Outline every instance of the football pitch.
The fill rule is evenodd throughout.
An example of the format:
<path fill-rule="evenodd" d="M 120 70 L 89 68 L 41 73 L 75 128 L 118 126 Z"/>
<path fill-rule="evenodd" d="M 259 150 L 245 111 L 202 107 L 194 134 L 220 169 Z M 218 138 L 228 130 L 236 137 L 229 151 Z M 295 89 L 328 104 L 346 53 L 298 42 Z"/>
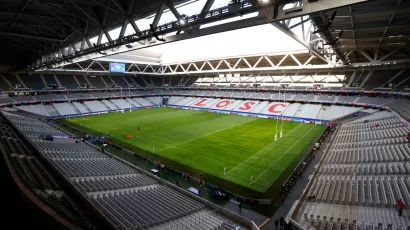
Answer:
<path fill-rule="evenodd" d="M 301 158 L 307 147 L 315 142 L 326 126 L 283 121 L 283 127 L 283 136 L 275 143 L 274 138 L 277 122 L 279 131 L 282 124 L 274 119 L 264 119 L 199 111 L 164 108 L 154 108 L 122 113 L 112 113 L 67 119 L 62 121 L 82 130 L 97 135 L 105 135 L 109 132 L 111 141 L 153 159 L 165 164 L 170 164 L 173 168 L 187 172 L 195 171 L 197 177 L 201 171 L 205 180 L 220 186 L 235 184 L 264 194 L 278 179 L 290 165 Z M 132 139 L 125 139 L 126 135 L 132 135 Z"/>

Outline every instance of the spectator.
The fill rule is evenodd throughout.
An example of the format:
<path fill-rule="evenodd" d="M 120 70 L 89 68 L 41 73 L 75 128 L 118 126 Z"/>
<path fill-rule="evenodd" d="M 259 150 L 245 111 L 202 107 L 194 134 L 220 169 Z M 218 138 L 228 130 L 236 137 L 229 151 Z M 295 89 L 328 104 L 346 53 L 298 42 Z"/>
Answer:
<path fill-rule="evenodd" d="M 255 200 L 255 206 L 258 207 L 259 207 L 260 202 L 258 201 L 260 200 Z"/>
<path fill-rule="evenodd" d="M 281 198 L 281 204 L 284 205 L 285 196 L 284 193 L 282 193 Z"/>
<path fill-rule="evenodd" d="M 284 224 L 284 218 L 282 217 L 280 217 L 279 222 L 281 229 Z"/>
<path fill-rule="evenodd" d="M 239 206 L 239 213 L 241 213 L 242 205 L 241 201 L 238 206 Z"/>
<path fill-rule="evenodd" d="M 403 201 L 399 199 L 398 201 L 397 199 L 397 205 L 396 203 L 398 210 L 398 216 L 402 216 L 403 208 L 404 210 L 404 205 Z"/>

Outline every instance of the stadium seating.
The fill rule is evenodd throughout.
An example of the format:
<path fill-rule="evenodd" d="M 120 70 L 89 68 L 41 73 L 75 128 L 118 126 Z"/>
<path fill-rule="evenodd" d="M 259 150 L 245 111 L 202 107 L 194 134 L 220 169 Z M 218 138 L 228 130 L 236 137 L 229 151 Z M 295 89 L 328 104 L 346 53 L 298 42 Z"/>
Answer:
<path fill-rule="evenodd" d="M 68 89 L 77 89 L 79 86 L 75 80 L 74 79 L 72 75 L 56 75 L 57 78 L 60 82 L 62 87 L 64 87 Z"/>
<path fill-rule="evenodd" d="M 74 107 L 73 107 L 71 103 L 54 103 L 53 105 L 54 107 L 60 115 L 70 115 L 77 114 L 80 112 Z"/>
<path fill-rule="evenodd" d="M 90 76 L 88 77 L 87 77 L 92 86 L 96 88 L 105 88 L 107 87 L 103 81 L 102 81 L 100 76 Z"/>
<path fill-rule="evenodd" d="M 110 89 L 112 86 L 112 85 L 116 86 L 114 82 L 113 82 L 109 76 L 101 76 L 101 79 L 107 84 Z"/>
<path fill-rule="evenodd" d="M 355 107 L 350 107 L 333 105 L 331 106 L 323 106 L 321 112 L 319 112 L 318 118 L 325 120 L 334 120 L 347 115 L 355 112 L 361 110 L 361 108 Z M 324 111 L 323 109 L 324 107 Z"/>
<path fill-rule="evenodd" d="M 42 77 L 30 75 L 20 73 L 19 75 L 20 79 L 24 82 L 27 87 L 27 88 L 31 88 L 36 90 L 40 90 L 46 88 L 46 86 L 41 78 Z"/>
<path fill-rule="evenodd" d="M 23 82 L 19 81 L 15 74 L 9 74 L 3 73 L 2 75 L 4 76 L 6 80 L 10 83 L 12 87 L 11 88 L 15 88 L 14 87 L 16 84 L 18 85 L 21 85 L 22 83 Z M 9 90 L 10 88 L 10 87 L 7 88 L 3 90 Z M 24 89 L 24 84 L 23 87 Z"/>
<path fill-rule="evenodd" d="M 131 86 L 129 85 L 128 84 L 124 79 L 122 76 L 111 76 L 111 78 L 115 83 L 118 86 L 123 88 L 127 88 Z"/>
<path fill-rule="evenodd" d="M 117 107 L 114 103 L 109 100 L 102 100 L 101 102 L 105 104 L 110 110 L 117 110 L 121 108 L 122 107 Z"/>
<path fill-rule="evenodd" d="M 47 113 L 51 116 L 58 116 L 60 115 L 57 111 L 53 105 L 47 104 L 49 105 L 44 105 L 44 107 Z"/>
<path fill-rule="evenodd" d="M 25 95 L 15 95 L 12 99 L 15 101 L 35 101 L 35 98 L 33 96 Z"/>
<path fill-rule="evenodd" d="M 237 229 L 236 225 L 215 213 L 209 216 L 210 209 L 199 200 L 193 198 L 161 183 L 152 177 L 143 174 L 129 166 L 83 142 L 76 142 L 71 139 L 60 139 L 56 138 L 52 141 L 44 141 L 38 136 L 45 134 L 60 136 L 65 136 L 64 132 L 38 119 L 21 116 L 3 111 L 3 115 L 23 133 L 27 135 L 44 156 L 78 189 L 84 192 L 89 199 L 116 225 L 122 229 L 140 229 L 145 228 L 164 229 L 176 224 L 184 224 L 186 229 Z"/>
<path fill-rule="evenodd" d="M 357 99 L 358 101 L 358 97 L 356 96 L 348 96 L 340 95 L 336 97 L 338 102 L 356 102 Z"/>
<path fill-rule="evenodd" d="M 56 84 L 60 85 L 59 84 L 56 80 L 54 76 L 55 75 L 49 74 L 43 74 L 42 76 L 46 83 L 46 87 L 47 89 L 49 85 L 52 84 Z"/>
<path fill-rule="evenodd" d="M 67 100 L 67 99 L 66 95 L 62 94 L 43 94 L 35 96 L 36 99 L 39 100 Z"/>
<path fill-rule="evenodd" d="M 82 104 L 77 102 L 72 102 L 72 104 L 75 108 L 76 109 L 77 109 L 79 113 L 86 113 L 90 112 L 90 110 Z"/>
<path fill-rule="evenodd" d="M 133 100 L 139 104 L 139 105 L 144 106 L 150 106 L 155 105 L 154 102 L 151 101 L 145 98 L 133 98 L 135 99 L 131 99 Z"/>
<path fill-rule="evenodd" d="M 408 177 L 410 170 L 410 145 L 406 138 L 408 130 L 396 117 L 388 111 L 374 113 L 366 117 L 341 125 L 338 129 L 335 138 L 315 176 L 291 218 L 304 228 L 330 229 L 334 228 L 355 229 L 408 229 L 410 225 L 410 219 L 406 217 L 398 217 L 395 207 L 398 199 L 408 205 L 410 201 L 410 181 Z M 404 209 L 404 216 L 408 216 L 408 209 Z"/>
<path fill-rule="evenodd" d="M 382 105 L 390 101 L 394 100 L 394 98 L 390 98 L 376 97 L 372 97 L 362 96 L 355 102 L 359 103 L 372 104 L 377 104 Z"/>
<path fill-rule="evenodd" d="M 10 88 L 12 88 L 3 78 L 1 74 L 0 75 L 0 89 L 5 90 L 10 90 Z"/>
<path fill-rule="evenodd" d="M 291 104 L 290 104 L 284 112 L 283 115 L 286 116 L 294 116 L 297 112 L 300 109 L 298 108 L 302 105 L 299 103 L 293 103 Z"/>
<path fill-rule="evenodd" d="M 46 108 L 41 104 L 38 104 L 34 105 L 23 105 L 18 107 L 19 109 L 36 114 L 42 115 L 45 116 L 50 116 L 50 115 L 46 110 Z"/>
<path fill-rule="evenodd" d="M 109 107 L 100 101 L 85 101 L 84 104 L 91 112 L 98 112 L 105 111 L 109 110 Z"/>
<path fill-rule="evenodd" d="M 80 88 L 84 88 L 84 85 L 88 85 L 90 83 L 86 80 L 88 80 L 86 76 L 80 75 L 75 75 L 73 76 L 75 80 L 76 80 L 80 87 Z"/>
<path fill-rule="evenodd" d="M 317 96 L 316 100 L 319 101 L 333 101 L 335 100 L 335 96 L 333 95 L 324 94 Z"/>
<path fill-rule="evenodd" d="M 92 97 L 95 98 L 100 98 L 111 97 L 115 96 L 110 92 L 91 92 Z"/>
<path fill-rule="evenodd" d="M 124 99 L 111 99 L 113 100 L 109 100 L 113 103 L 119 108 L 122 109 L 128 109 L 134 107 L 134 106 L 129 103 L 128 100 Z"/>
<path fill-rule="evenodd" d="M 37 195 L 41 200 L 54 209 L 53 214 L 56 210 L 61 215 L 85 229 L 93 229 L 94 227 L 78 206 L 68 195 L 63 192 L 59 183 L 43 164 L 30 148 L 23 142 L 5 122 L 1 116 L 0 119 L 0 144 L 2 147 L 3 154 L 7 154 L 13 165 L 16 173 L 20 176 L 21 180 L 27 185 L 27 187 L 33 190 L 33 194 Z M 23 126 L 27 126 L 29 125 L 26 121 Z"/>

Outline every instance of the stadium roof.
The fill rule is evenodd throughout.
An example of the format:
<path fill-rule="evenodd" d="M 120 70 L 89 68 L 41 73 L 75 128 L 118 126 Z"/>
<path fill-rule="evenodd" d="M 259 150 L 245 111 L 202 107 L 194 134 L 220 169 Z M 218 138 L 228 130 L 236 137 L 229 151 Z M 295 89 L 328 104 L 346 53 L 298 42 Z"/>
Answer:
<path fill-rule="evenodd" d="M 128 31 L 138 29 L 133 21 L 153 13 L 161 4 L 163 0 L 86 0 L 2 0 L 0 3 L 0 49 L 2 54 L 0 58 L 0 63 L 17 64 L 30 64 L 41 55 L 49 53 L 80 41 L 85 37 L 91 38 L 97 36 L 103 31 L 109 31 L 123 24 L 125 19 L 128 19 L 127 23 L 129 27 Z M 188 0 L 171 0 L 175 4 L 186 2 Z"/>
<path fill-rule="evenodd" d="M 329 29 L 336 37 L 342 30 L 343 33 L 339 40 L 341 48 L 343 51 L 348 53 L 350 58 L 353 63 L 362 63 L 371 62 L 375 64 L 379 64 L 383 61 L 388 61 L 392 60 L 409 62 L 410 46 L 409 42 L 410 38 L 410 1 L 394 0 L 378 0 L 363 4 L 359 4 L 344 8 L 338 10 L 335 19 Z"/>

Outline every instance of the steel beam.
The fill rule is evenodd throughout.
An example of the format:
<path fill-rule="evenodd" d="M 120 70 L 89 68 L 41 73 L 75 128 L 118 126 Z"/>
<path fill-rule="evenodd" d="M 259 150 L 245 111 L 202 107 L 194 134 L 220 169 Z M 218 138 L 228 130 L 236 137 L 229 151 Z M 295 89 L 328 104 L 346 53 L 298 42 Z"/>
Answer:
<path fill-rule="evenodd" d="M 216 0 L 207 0 L 202 9 L 201 12 L 198 17 L 199 18 L 201 19 L 204 18 L 211 8 L 215 1 Z"/>
<path fill-rule="evenodd" d="M 336 1 L 332 0 L 319 0 L 321 1 L 314 2 L 286 10 L 283 10 L 285 3 L 279 6 L 279 11 L 277 15 L 274 14 L 274 7 L 271 5 L 258 5 L 243 5 L 243 7 L 239 13 L 249 13 L 259 11 L 261 16 L 211 27 L 198 30 L 194 30 L 189 33 L 184 33 L 177 35 L 166 37 L 166 43 L 203 36 L 238 29 L 279 21 L 311 14 L 362 2 L 365 2 L 369 0 L 340 0 Z M 162 35 L 187 29 L 204 24 L 230 18 L 237 16 L 237 12 L 231 12 L 225 10 L 229 7 L 224 6 L 225 11 L 221 11 L 223 14 L 214 15 L 210 14 L 205 18 L 201 20 L 192 20 L 182 25 L 177 21 L 169 23 L 163 26 L 158 27 L 154 32 L 158 35 Z M 115 44 L 105 44 L 98 47 L 99 50 L 103 50 L 110 54 L 128 51 L 130 49 L 125 49 L 112 52 L 108 51 L 113 48 L 119 46 L 132 42 L 137 42 L 144 41 L 154 36 L 151 30 L 142 31 L 133 35 L 129 35 L 125 40 L 122 38 L 118 40 Z M 94 54 L 97 52 L 97 48 L 92 47 L 73 55 L 66 57 L 71 59 L 80 57 L 85 55 Z M 142 42 L 135 45 L 134 49 L 139 49 L 164 43 L 165 42 L 147 43 L 142 43 Z M 53 65 L 61 62 L 61 59 L 56 59 L 51 62 L 43 63 L 36 68 L 49 65 Z M 191 18 L 198 18 L 198 15 L 195 15 Z"/>
<path fill-rule="evenodd" d="M 121 4 L 118 0 L 111 0 L 122 13 L 125 14 L 126 12 L 122 5 Z"/>
<path fill-rule="evenodd" d="M 377 1 L 373 1 L 371 5 L 361 6 L 359 5 L 354 7 L 352 12 L 351 12 L 347 9 L 346 8 L 338 10 L 338 15 L 337 13 L 336 18 L 342 18 L 354 16 L 378 16 L 374 14 L 377 14 L 391 12 L 397 11 L 400 12 L 408 10 L 410 10 L 410 2 L 408 1 L 403 1 L 399 4 L 392 5 L 390 6 L 386 6 L 385 4 L 381 5 L 377 5 Z M 397 7 L 399 6 L 400 8 Z"/>
<path fill-rule="evenodd" d="M 87 17 L 96 24 L 99 25 L 101 24 L 90 15 L 82 8 L 77 5 L 73 0 L 67 0 L 72 4 Z"/>
<path fill-rule="evenodd" d="M 353 28 L 350 24 L 342 25 L 332 25 L 331 28 L 332 29 L 336 31 L 345 30 L 343 31 L 362 30 L 371 30 L 380 28 L 382 29 L 388 27 L 386 28 L 390 28 L 402 26 L 410 26 L 410 18 L 408 18 L 397 22 L 391 23 L 390 22 L 384 23 L 372 23 L 368 22 L 360 24 L 355 24 Z"/>
<path fill-rule="evenodd" d="M 7 36 L 18 37 L 29 38 L 38 40 L 42 40 L 56 42 L 62 42 L 65 41 L 58 38 L 54 38 L 39 36 L 24 34 L 14 33 L 2 31 L 0 31 L 0 34 Z"/>
<path fill-rule="evenodd" d="M 40 4 L 37 2 L 35 2 L 41 6 L 42 9 L 48 12 L 55 17 L 65 24 L 69 27 L 74 31 L 81 34 L 82 33 L 78 31 L 77 28 L 76 28 L 72 25 L 66 21 L 50 10 L 45 7 L 41 4 Z"/>
<path fill-rule="evenodd" d="M 178 21 L 183 18 L 181 16 L 180 14 L 176 8 L 175 7 L 171 0 L 166 0 L 165 3 L 166 5 Z"/>
<path fill-rule="evenodd" d="M 281 31 L 286 34 L 293 39 L 306 48 L 314 55 L 321 59 L 327 63 L 329 63 L 329 60 L 327 59 L 315 49 L 310 44 L 306 42 L 292 31 L 284 25 L 279 22 L 275 22 L 271 24 Z"/>
<path fill-rule="evenodd" d="M 154 19 L 152 23 L 153 28 L 156 28 L 159 22 L 161 17 L 162 17 L 163 12 L 165 9 L 165 4 L 161 4 L 156 13 Z"/>
<path fill-rule="evenodd" d="M 141 63 L 131 65 L 137 66 L 137 71 L 127 71 L 126 74 L 161 75 L 167 76 L 174 75 L 182 75 L 186 76 L 187 74 L 192 75 L 217 74 L 222 73 L 262 73 L 266 72 L 269 73 L 273 72 L 280 73 L 294 73 L 303 71 L 310 72 L 332 72 L 351 71 L 364 70 L 368 71 L 392 69 L 391 65 L 395 65 L 399 69 L 405 68 L 404 65 L 410 63 L 410 59 L 402 59 L 404 60 L 382 61 L 376 66 L 370 62 L 360 63 L 355 63 L 349 66 L 343 65 L 343 64 L 334 66 L 330 65 L 286 66 L 282 66 L 281 63 L 275 66 L 265 67 L 252 66 L 250 65 L 244 68 L 239 68 L 238 66 L 225 68 L 226 69 L 215 68 L 207 61 L 203 61 L 201 68 L 197 68 L 195 64 L 191 64 L 196 68 L 192 70 L 179 68 L 180 64 L 173 69 L 171 65 L 164 65 L 153 63 L 148 63 L 141 65 Z M 61 71 L 72 72 L 82 72 L 82 69 L 61 69 Z M 157 72 L 147 71 L 151 68 L 157 69 L 157 67 L 163 67 Z M 205 70 L 202 68 L 206 65 L 210 67 L 210 70 Z M 355 75 L 354 73 L 349 82 L 350 83 L 355 79 Z M 96 73 L 105 73 L 108 71 L 93 71 Z M 58 71 L 58 69 L 49 69 L 46 71 Z M 110 58 L 103 61 L 111 62 Z M 365 78 L 369 79 L 370 75 Z M 142 68 L 138 68 L 139 65 Z"/>
<path fill-rule="evenodd" d="M 14 25 L 17 23 L 21 16 L 21 13 L 23 13 L 27 6 L 30 2 L 32 0 L 26 0 L 26 1 L 23 6 L 20 12 L 17 16 L 10 28 L 11 29 L 13 29 Z"/>
<path fill-rule="evenodd" d="M 131 1 L 126 11 L 124 21 L 122 26 L 121 29 L 120 33 L 119 38 L 123 38 L 127 27 L 131 20 L 132 20 L 131 13 L 133 12 L 134 4 L 135 6 L 135 1 Z"/>
<path fill-rule="evenodd" d="M 122 14 L 124 13 L 116 9 L 106 5 L 107 4 L 102 3 L 97 0 L 90 0 L 93 2 L 112 11 L 117 12 L 118 14 Z"/>
<path fill-rule="evenodd" d="M 78 19 L 85 22 L 90 21 L 86 19 L 85 18 L 77 16 L 78 15 L 69 12 L 58 7 L 56 7 L 52 4 L 44 2 L 36 1 L 35 2 L 36 4 L 41 5 L 41 9 L 44 9 L 51 14 L 55 16 L 56 15 L 55 12 L 58 11 L 62 13 L 63 14 L 69 15 L 70 17 Z M 46 8 L 49 7 L 53 9 L 54 11 L 54 12 L 49 9 Z M 59 19 L 61 20 L 60 16 Z M 93 23 L 94 25 L 94 22 L 90 22 Z M 97 24 L 96 24 L 97 26 L 99 25 Z M 64 6 L 67 7 L 69 6 Z M 64 20 L 63 22 L 65 22 Z"/>

